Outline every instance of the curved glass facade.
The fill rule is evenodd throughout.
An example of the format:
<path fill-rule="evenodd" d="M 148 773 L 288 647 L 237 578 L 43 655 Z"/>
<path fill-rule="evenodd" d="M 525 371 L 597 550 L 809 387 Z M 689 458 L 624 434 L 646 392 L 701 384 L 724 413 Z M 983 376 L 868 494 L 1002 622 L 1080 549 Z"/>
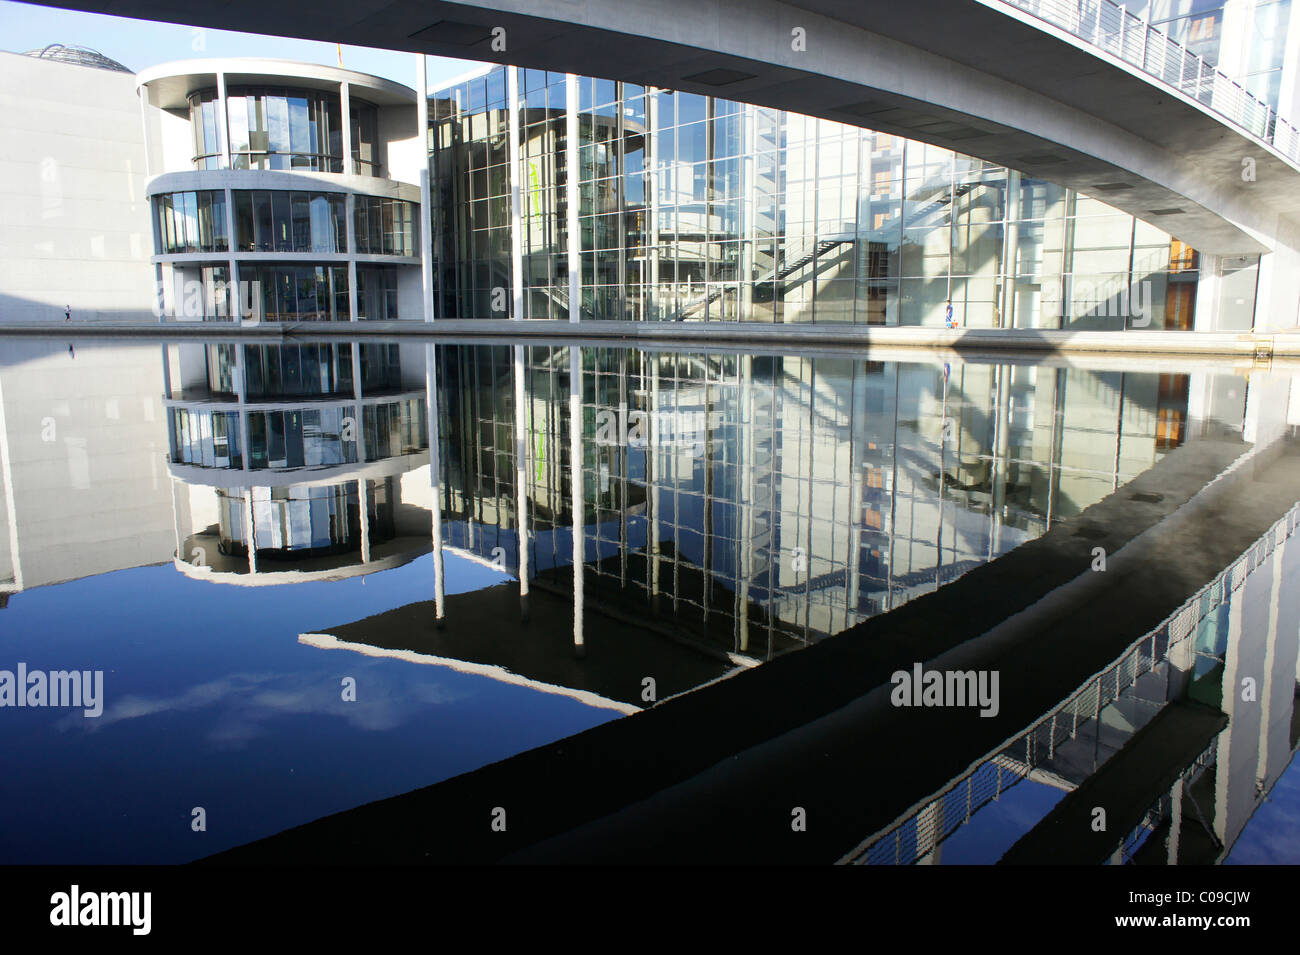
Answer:
<path fill-rule="evenodd" d="M 261 87 L 230 87 L 226 104 L 232 167 L 239 169 L 254 169 L 343 172 L 343 144 L 340 96 L 324 91 Z M 217 92 L 214 88 L 193 92 L 189 98 L 195 169 L 214 169 L 224 167 Z M 379 160 L 376 107 L 354 98 L 350 101 L 353 169 L 359 175 L 383 175 Z"/>
<path fill-rule="evenodd" d="M 237 251 L 341 253 L 347 252 L 345 197 L 337 193 L 259 190 L 255 191 L 237 190 L 232 192 L 235 217 L 236 247 Z"/>
<path fill-rule="evenodd" d="M 232 309 L 232 291 L 229 268 L 224 264 L 217 265 L 177 264 L 162 264 L 162 302 L 169 316 L 178 319 L 210 321 L 230 321 L 235 313 Z"/>
<path fill-rule="evenodd" d="M 355 196 L 354 201 L 354 234 L 358 253 L 415 256 L 420 255 L 417 226 L 418 204 L 404 200 L 365 196 Z"/>
<path fill-rule="evenodd" d="M 240 267 L 240 282 L 255 283 L 261 294 L 256 303 L 260 306 L 259 321 L 280 322 L 347 321 L 350 317 L 348 267 L 344 265 L 267 265 L 246 263 Z"/>
<path fill-rule="evenodd" d="M 427 423 L 422 400 L 415 398 L 363 405 L 359 421 L 355 404 L 346 403 L 320 408 L 247 409 L 248 456 L 243 456 L 239 412 L 208 407 L 174 407 L 168 410 L 172 463 L 216 469 L 283 470 L 326 467 L 359 463 L 359 440 L 366 461 L 376 461 L 427 450 Z"/>
<path fill-rule="evenodd" d="M 207 190 L 164 193 L 153 197 L 158 239 L 156 247 L 163 254 L 215 252 L 226 252 L 228 248 L 225 191 Z"/>
<path fill-rule="evenodd" d="M 291 558 L 346 553 L 359 550 L 361 545 L 361 505 L 358 483 L 354 481 L 330 486 L 253 487 L 249 491 L 252 509 L 251 516 L 241 489 L 218 489 L 220 553 L 233 555 L 248 553 L 247 527 L 251 526 L 253 543 L 259 559 Z M 395 535 L 391 502 L 396 498 L 390 479 L 367 482 L 367 531 L 372 544 L 392 539 Z"/>
<path fill-rule="evenodd" d="M 243 347 L 245 397 L 249 400 L 275 400 L 283 398 L 350 396 L 355 394 L 352 348 L 357 347 L 361 392 L 370 395 L 401 390 L 400 352 L 394 345 L 377 343 L 346 343 L 307 343 L 260 345 L 215 344 L 207 347 L 207 390 L 214 395 L 235 396 L 239 394 L 237 348 Z"/>
<path fill-rule="evenodd" d="M 523 318 L 569 318 L 569 255 L 579 256 L 580 318 L 608 320 L 812 322 L 1005 328 L 1192 328 L 1201 276 L 1201 256 L 1162 230 L 1084 195 L 969 156 L 853 126 L 711 97 L 578 77 L 576 102 L 570 102 L 565 74 L 519 69 L 519 167 L 510 170 L 505 66 L 489 72 L 431 96 L 431 158 L 436 208 L 430 209 L 439 313 L 447 317 L 505 318 L 512 285 L 511 235 L 517 228 L 523 249 Z M 1255 260 L 1224 264 L 1217 311 L 1219 327 L 1251 327 Z M 567 123 L 569 109 L 577 109 L 578 169 L 569 170 Z M 567 234 L 569 177 L 578 182 L 578 236 Z M 522 215 L 511 221 L 511 182 L 520 186 Z"/>
<path fill-rule="evenodd" d="M 357 266 L 357 316 L 359 320 L 396 320 L 400 318 L 398 304 L 397 271 L 395 267 L 373 266 Z"/>

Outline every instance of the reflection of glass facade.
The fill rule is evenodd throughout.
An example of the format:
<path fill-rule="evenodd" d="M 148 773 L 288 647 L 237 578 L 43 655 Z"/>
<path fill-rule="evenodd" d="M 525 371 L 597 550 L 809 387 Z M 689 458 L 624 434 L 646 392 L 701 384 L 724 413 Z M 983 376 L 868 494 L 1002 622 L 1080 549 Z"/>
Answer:
<path fill-rule="evenodd" d="M 1227 0 L 1138 0 L 1126 6 L 1128 12 L 1146 19 L 1176 42 L 1236 80 L 1246 91 L 1276 109 L 1279 103 L 1287 33 L 1290 26 L 1291 0 L 1256 0 L 1250 3 L 1234 3 Z"/>
<path fill-rule="evenodd" d="M 582 319 L 693 321 L 820 322 L 941 326 L 948 321 L 979 328 L 1193 328 L 1202 274 L 1201 256 L 1163 231 L 1087 196 L 961 154 L 851 126 L 704 96 L 518 68 L 518 167 L 511 176 L 508 67 L 497 67 L 431 96 L 434 257 L 441 316 L 502 318 L 517 294 L 526 318 L 569 318 L 570 259 L 576 260 Z M 1233 293 L 1219 289 L 1219 327 L 1250 327 L 1256 260 L 1231 264 Z M 576 186 L 577 232 L 569 236 L 570 185 Z M 577 127 L 576 169 L 571 171 L 568 136 Z M 512 221 L 511 184 L 519 185 L 519 221 Z M 521 245 L 520 275 L 511 266 L 515 232 Z"/>
<path fill-rule="evenodd" d="M 328 467 L 359 462 L 357 436 L 364 435 L 365 460 L 375 461 L 415 453 L 428 448 L 423 402 L 411 398 L 363 405 L 360 423 L 353 404 L 341 403 L 312 408 L 255 408 L 247 410 L 249 454 L 245 463 L 240 441 L 239 412 L 213 407 L 174 407 L 169 410 L 172 462 L 206 468 L 291 469 Z"/>
<path fill-rule="evenodd" d="M 610 348 L 583 348 L 579 381 L 571 380 L 569 349 L 448 346 L 437 349 L 443 542 L 490 558 L 498 546 L 517 575 L 519 527 L 527 527 L 529 573 L 561 585 L 572 563 L 575 512 L 583 541 L 588 598 L 616 601 L 639 616 L 648 608 L 724 650 L 762 656 L 834 633 L 927 592 L 1081 512 L 1157 462 L 1188 439 L 1189 376 L 986 365 L 909 365 L 830 358 L 651 353 Z M 575 501 L 570 395 L 581 397 L 581 499 Z M 520 376 L 525 405 L 518 409 L 515 397 Z M 518 511 L 521 475 L 526 511 Z"/>
<path fill-rule="evenodd" d="M 251 527 L 259 559 L 296 558 L 312 555 L 344 554 L 359 548 L 361 502 L 357 482 L 326 486 L 253 488 L 251 492 Z M 248 552 L 248 502 L 240 490 L 218 489 L 220 554 L 245 556 Z M 371 542 L 380 543 L 394 536 L 393 516 L 390 500 L 392 489 L 390 480 L 368 483 L 367 529 Z"/>

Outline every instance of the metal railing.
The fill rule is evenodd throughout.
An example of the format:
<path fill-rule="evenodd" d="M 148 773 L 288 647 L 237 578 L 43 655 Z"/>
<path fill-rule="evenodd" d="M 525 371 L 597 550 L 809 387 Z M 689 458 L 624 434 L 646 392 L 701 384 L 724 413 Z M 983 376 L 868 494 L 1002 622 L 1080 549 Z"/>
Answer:
<path fill-rule="evenodd" d="M 1081 726 L 1098 726 L 1102 712 L 1142 677 L 1167 660 L 1174 649 L 1197 636 L 1207 618 L 1245 584 L 1245 579 L 1269 558 L 1277 547 L 1300 530 L 1300 505 L 1295 505 L 1247 550 L 1154 629 L 1139 639 L 1117 660 L 1083 684 L 1036 723 L 982 759 L 941 793 L 926 799 L 923 805 L 908 811 L 839 861 L 850 864 L 912 864 L 934 849 L 988 803 L 1000 798 L 1001 793 L 1053 758 L 1058 747 L 1077 736 Z M 1192 768 L 1204 765 L 1204 753 Z"/>
<path fill-rule="evenodd" d="M 1275 110 L 1204 59 L 1113 0 L 985 0 L 989 3 L 1012 7 L 1056 27 L 1133 66 L 1154 79 L 1200 102 L 1215 114 L 1270 145 L 1291 162 L 1300 166 L 1300 130 L 1278 116 Z"/>

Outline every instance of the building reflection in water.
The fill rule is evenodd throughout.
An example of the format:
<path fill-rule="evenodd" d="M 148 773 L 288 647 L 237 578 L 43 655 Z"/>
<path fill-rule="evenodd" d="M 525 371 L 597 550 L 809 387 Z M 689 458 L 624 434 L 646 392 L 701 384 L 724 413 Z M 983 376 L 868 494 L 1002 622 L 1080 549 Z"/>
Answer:
<path fill-rule="evenodd" d="M 176 565 L 188 574 L 225 582 L 251 584 L 345 577 L 399 565 L 428 550 L 430 486 L 422 347 L 394 343 L 176 344 L 163 347 L 165 401 L 174 492 L 177 550 Z"/>
<path fill-rule="evenodd" d="M 947 583 L 1100 501 L 1190 439 L 1242 431 L 1247 382 L 1234 374 L 1103 371 L 1018 365 L 875 362 L 846 357 L 689 353 L 608 347 L 365 344 L 205 345 L 164 346 L 164 372 L 176 519 L 177 566 L 193 576 L 238 583 L 331 579 L 397 566 L 433 549 L 432 599 L 299 638 L 306 644 L 466 669 L 629 713 L 655 700 L 639 694 L 641 673 L 658 673 L 665 697 L 843 630 Z M 1113 847 L 1112 861 L 1221 861 L 1297 750 L 1297 607 L 1281 599 L 1296 577 L 1295 509 L 1244 557 L 1033 726 L 846 856 L 846 862 L 940 862 L 944 843 L 1025 778 L 1071 793 L 1097 776 L 1136 733 L 1181 701 L 1198 700 L 1226 713 L 1227 728 L 1215 733 Z M 489 563 L 514 580 L 467 594 L 446 594 L 447 555 Z M 1245 671 L 1263 673 L 1258 706 L 1242 713 L 1230 688 Z"/>
<path fill-rule="evenodd" d="M 842 631 L 998 556 L 1106 496 L 1186 440 L 1190 428 L 1205 428 L 1213 384 L 1197 381 L 1196 411 L 1191 413 L 1192 376 L 991 365 L 898 364 L 842 358 L 652 352 L 615 348 L 448 346 L 436 348 L 442 545 L 496 563 L 521 581 L 521 593 L 543 586 L 572 592 L 576 564 L 580 597 L 616 617 L 659 621 L 684 638 L 752 662 Z M 1241 384 L 1229 403 L 1240 420 L 1245 388 Z"/>
<path fill-rule="evenodd" d="M 829 357 L 652 351 L 605 347 L 491 346 L 332 342 L 291 344 L 170 344 L 162 350 L 179 568 L 189 575 L 247 584 L 352 576 L 404 563 L 434 547 L 434 619 L 446 617 L 444 552 L 486 562 L 515 578 L 524 617 L 534 588 L 566 594 L 573 603 L 572 641 L 586 647 L 584 606 L 748 665 L 837 632 L 936 588 L 1086 508 L 1155 464 L 1193 432 L 1241 421 L 1246 384 L 1236 377 L 981 364 L 909 364 Z"/>

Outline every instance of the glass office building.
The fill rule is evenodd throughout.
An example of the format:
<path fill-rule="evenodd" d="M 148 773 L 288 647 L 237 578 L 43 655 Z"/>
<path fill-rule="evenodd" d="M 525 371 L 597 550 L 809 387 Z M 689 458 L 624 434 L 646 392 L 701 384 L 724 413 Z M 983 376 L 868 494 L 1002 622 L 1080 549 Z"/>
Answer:
<path fill-rule="evenodd" d="M 951 151 L 843 124 L 711 97 L 556 73 L 494 65 L 431 94 L 429 139 L 433 205 L 426 216 L 431 228 L 438 317 L 944 325 L 978 328 L 1177 329 L 1248 330 L 1252 325 L 1258 257 L 1207 258 L 1158 227 L 1069 189 Z"/>

